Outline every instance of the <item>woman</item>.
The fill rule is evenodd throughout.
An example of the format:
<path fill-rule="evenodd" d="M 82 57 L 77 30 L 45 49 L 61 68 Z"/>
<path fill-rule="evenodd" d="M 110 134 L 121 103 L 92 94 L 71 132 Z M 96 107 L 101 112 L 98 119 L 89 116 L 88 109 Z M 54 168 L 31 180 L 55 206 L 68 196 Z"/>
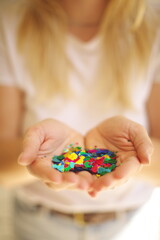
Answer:
<path fill-rule="evenodd" d="M 52 119 L 43 121 L 30 128 L 24 140 L 23 152 L 18 159 L 20 163 L 28 166 L 29 171 L 41 180 L 26 185 L 17 190 L 15 204 L 17 218 L 15 222 L 16 239 L 58 239 L 70 237 L 85 239 L 89 238 L 104 239 L 111 239 L 116 236 L 124 226 L 130 217 L 148 198 L 153 190 L 151 186 L 143 182 L 129 181 L 125 183 L 132 175 L 136 176 L 143 163 L 148 163 L 152 152 L 152 145 L 144 127 L 148 130 L 155 150 L 150 167 L 141 169 L 139 175 L 149 179 L 159 185 L 159 164 L 158 160 L 160 129 L 159 125 L 160 113 L 154 106 L 159 103 L 160 81 L 158 74 L 159 56 L 159 28 L 158 9 L 155 3 L 135 0 L 131 1 L 122 0 L 98 1 L 45 0 L 24 1 L 17 0 L 13 3 L 9 1 L 2 3 L 1 24 L 1 86 L 0 91 L 1 105 L 0 109 L 1 123 L 1 140 L 3 145 L 1 149 L 3 169 L 2 182 L 10 182 L 8 175 L 16 174 L 18 182 L 22 183 L 21 174 L 25 181 L 27 173 L 16 165 L 16 156 L 22 150 L 21 143 L 22 135 L 24 130 L 39 121 L 48 118 Z M 121 152 L 121 160 L 125 163 L 113 173 L 97 179 L 85 172 L 77 174 L 71 173 L 61 174 L 57 171 L 50 168 L 50 162 L 42 162 L 36 159 L 38 153 L 60 154 L 66 144 L 77 142 L 84 148 L 96 145 L 100 147 L 110 147 Z M 63 232 L 59 227 L 63 225 Z M 8 154 L 8 145 L 11 150 Z M 51 189 L 45 186 L 44 181 Z M 137 192 L 142 194 L 134 196 Z M 55 189 L 61 189 L 58 193 Z"/>

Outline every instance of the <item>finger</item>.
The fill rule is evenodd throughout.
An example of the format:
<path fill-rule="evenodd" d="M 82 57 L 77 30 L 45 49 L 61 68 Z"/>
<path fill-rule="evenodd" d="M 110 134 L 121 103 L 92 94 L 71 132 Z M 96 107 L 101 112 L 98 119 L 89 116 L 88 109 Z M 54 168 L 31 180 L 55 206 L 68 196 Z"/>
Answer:
<path fill-rule="evenodd" d="M 35 161 L 29 166 L 28 167 L 29 172 L 35 176 L 43 180 L 44 181 L 51 182 L 59 184 L 61 183 L 63 178 L 62 177 L 62 172 L 61 174 L 58 170 L 54 169 L 51 167 L 51 163 L 46 160 L 46 161 L 39 159 L 38 159 Z"/>
<path fill-rule="evenodd" d="M 54 190 L 60 190 L 64 188 L 60 185 L 62 184 L 57 184 L 52 182 L 48 182 L 44 181 L 45 184 L 50 188 Z"/>
<path fill-rule="evenodd" d="M 67 173 L 63 173 L 62 176 L 62 181 L 67 182 L 65 183 L 77 184 L 79 180 L 79 177 L 77 176 L 78 175 L 72 172 L 65 172 Z"/>
<path fill-rule="evenodd" d="M 100 177 L 96 180 L 92 186 L 92 188 L 93 190 L 89 192 L 91 193 L 92 191 L 92 195 L 94 193 L 95 195 L 95 192 L 99 192 L 100 191 L 104 188 L 108 188 L 111 187 L 111 186 L 114 182 L 115 180 L 112 175 L 113 174 L 109 173 L 105 175 Z"/>
<path fill-rule="evenodd" d="M 69 173 L 61 173 L 62 175 L 62 182 L 59 184 L 55 184 L 54 182 L 54 184 L 51 182 L 46 184 L 50 187 L 56 190 L 67 189 L 76 190 L 74 189 L 84 190 L 88 189 L 88 185 L 85 178 L 84 178 L 83 174 L 71 173 L 67 172 Z"/>
<path fill-rule="evenodd" d="M 23 151 L 20 155 L 18 159 L 18 163 L 21 165 L 25 166 L 29 165 L 36 159 L 38 151 L 39 151 L 40 147 L 43 142 L 45 137 L 42 132 L 40 128 L 38 127 L 32 127 L 26 134 L 23 143 Z"/>
<path fill-rule="evenodd" d="M 100 191 L 105 190 L 114 190 L 118 187 L 128 182 L 129 179 L 124 179 L 126 178 L 120 180 L 116 180 L 114 179 L 112 183 L 108 186 L 108 183 L 106 187 L 105 184 L 105 183 L 96 189 L 92 189 L 91 191 L 88 191 L 88 194 L 92 197 L 96 197 Z"/>
<path fill-rule="evenodd" d="M 100 191 L 104 190 L 105 189 L 113 189 L 116 184 L 114 181 L 110 186 L 105 186 L 105 184 L 98 185 L 97 188 L 95 185 L 95 188 L 90 189 L 88 192 L 88 194 L 92 197 L 96 197 Z"/>
<path fill-rule="evenodd" d="M 49 182 L 45 182 L 45 183 L 48 187 L 53 189 L 54 190 L 58 191 L 66 189 L 75 190 L 76 189 L 76 185 L 73 183 L 64 183 L 64 182 L 57 184 L 58 183 Z"/>
<path fill-rule="evenodd" d="M 134 131 L 134 132 L 131 133 L 131 140 L 133 143 L 137 153 L 137 155 L 139 159 L 142 164 L 148 164 L 150 161 L 151 156 L 153 152 L 153 146 L 151 141 L 147 133 L 147 132 L 142 126 L 138 125 Z"/>
<path fill-rule="evenodd" d="M 87 190 L 89 189 L 92 182 L 92 178 L 91 174 L 85 171 L 82 171 L 77 174 L 79 178 L 79 183 L 78 181 L 77 188 L 78 188 L 82 190 Z"/>
<path fill-rule="evenodd" d="M 78 173 L 78 176 L 80 176 L 85 179 L 88 183 L 90 185 L 93 183 L 94 179 L 95 176 L 90 173 L 87 171 L 82 171 Z"/>
<path fill-rule="evenodd" d="M 95 198 L 97 196 L 98 192 L 99 191 L 93 190 L 89 190 L 88 193 L 92 198 Z"/>
<path fill-rule="evenodd" d="M 125 183 L 127 179 L 131 177 L 136 173 L 138 172 L 141 167 L 141 165 L 136 157 L 131 157 L 121 165 L 116 168 L 113 172 L 105 174 L 105 175 L 97 179 L 92 187 L 94 191 L 98 192 L 105 188 L 110 189 L 115 186 L 118 185 L 116 186 L 123 184 L 124 181 Z"/>
<path fill-rule="evenodd" d="M 120 180 L 125 179 L 131 177 L 136 173 L 137 173 L 142 166 L 139 161 L 135 156 L 131 156 L 133 157 L 129 157 L 128 160 L 124 161 L 122 164 L 115 168 L 115 170 L 111 173 L 113 178 L 117 180 Z"/>
<path fill-rule="evenodd" d="M 104 179 L 106 178 L 102 179 L 101 183 L 97 184 L 97 188 L 95 184 L 95 188 L 91 187 L 93 188 L 89 190 L 88 193 L 91 197 L 96 197 L 100 191 L 105 190 L 113 190 L 117 187 L 129 181 L 128 180 L 128 179 L 117 180 L 113 178 L 112 177 L 112 181 L 111 183 L 111 179 Z M 109 176 L 108 176 L 109 178 L 111 177 Z"/>

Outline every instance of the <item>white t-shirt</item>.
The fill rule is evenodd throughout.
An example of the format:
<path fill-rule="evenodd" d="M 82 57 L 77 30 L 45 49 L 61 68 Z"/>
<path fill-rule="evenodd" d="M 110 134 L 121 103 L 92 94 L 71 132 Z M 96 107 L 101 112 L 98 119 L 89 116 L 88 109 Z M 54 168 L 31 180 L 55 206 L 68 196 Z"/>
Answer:
<path fill-rule="evenodd" d="M 39 104 L 34 101 L 35 91 L 31 80 L 27 71 L 24 67 L 23 61 L 17 52 L 16 45 L 16 34 L 20 16 L 16 10 L 15 4 L 20 2 L 20 0 L 7 0 L 5 4 L 9 3 L 7 10 L 2 7 L 3 13 L 0 10 L 0 85 L 11 86 L 22 89 L 26 94 L 26 109 L 24 119 L 24 130 L 28 127 L 36 122 L 46 118 L 54 118 L 63 122 L 83 133 L 84 133 L 105 119 L 112 116 L 121 114 L 141 124 L 148 129 L 147 117 L 145 107 L 145 103 L 150 92 L 153 81 L 160 82 L 160 78 L 157 73 L 159 70 L 158 66 L 160 64 L 156 56 L 158 45 L 156 39 L 153 53 L 155 62 L 151 57 L 151 63 L 146 75 L 145 83 L 137 84 L 136 89 L 131 96 L 134 104 L 134 110 L 123 110 L 117 106 L 109 111 L 104 109 L 100 113 L 97 105 L 90 100 L 89 90 L 94 83 L 94 76 L 96 75 L 97 67 L 100 56 L 100 38 L 97 36 L 88 42 L 83 42 L 70 35 L 67 38 L 67 45 L 66 49 L 69 59 L 72 64 L 72 70 L 69 76 L 70 83 L 79 98 L 73 100 L 70 99 L 64 103 L 62 99 L 58 98 Z M 151 194 L 152 187 L 143 182 L 132 180 L 114 190 L 103 191 L 94 199 L 90 197 L 87 193 L 80 191 L 63 190 L 57 192 L 50 189 L 42 183 L 38 181 L 23 187 L 18 191 L 19 197 L 28 202 L 36 203 L 45 205 L 50 208 L 55 208 L 60 211 L 69 212 L 88 212 L 121 210 L 136 207 L 143 203 Z M 85 102 L 79 100 L 84 96 Z M 99 105 L 104 106 L 100 99 Z M 137 73 L 134 77 L 139 77 Z"/>

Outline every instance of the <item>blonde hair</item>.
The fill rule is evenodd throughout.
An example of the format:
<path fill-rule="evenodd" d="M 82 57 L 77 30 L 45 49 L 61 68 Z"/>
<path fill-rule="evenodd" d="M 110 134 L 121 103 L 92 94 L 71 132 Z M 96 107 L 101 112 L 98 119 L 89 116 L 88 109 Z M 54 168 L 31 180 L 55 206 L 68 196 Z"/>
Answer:
<path fill-rule="evenodd" d="M 105 97 L 107 102 L 110 100 L 119 102 L 126 106 L 131 106 L 130 92 L 138 80 L 133 74 L 136 70 L 139 74 L 144 76 L 148 65 L 156 33 L 158 21 L 152 8 L 148 6 L 145 0 L 109 0 L 103 17 L 99 32 L 103 42 L 103 54 L 97 78 L 97 84 L 95 87 L 94 96 L 98 97 L 99 93 Z M 34 83 L 43 96 L 54 96 L 59 93 L 66 95 L 70 92 L 68 81 L 68 71 L 70 64 L 65 53 L 65 38 L 67 30 L 67 18 L 64 11 L 60 6 L 57 0 L 28 0 L 19 29 L 17 44 L 19 50 L 24 56 Z"/>

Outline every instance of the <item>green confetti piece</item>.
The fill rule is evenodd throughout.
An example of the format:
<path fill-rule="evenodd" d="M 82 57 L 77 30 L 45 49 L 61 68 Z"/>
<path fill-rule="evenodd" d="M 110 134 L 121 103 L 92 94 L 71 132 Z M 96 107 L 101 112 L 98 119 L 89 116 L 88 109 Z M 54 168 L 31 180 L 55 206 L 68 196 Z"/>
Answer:
<path fill-rule="evenodd" d="M 107 168 L 103 168 L 101 166 L 98 170 L 98 174 L 103 175 L 107 173 L 111 172 L 111 169 Z"/>
<path fill-rule="evenodd" d="M 75 147 L 79 150 L 81 150 L 83 148 L 81 147 Z"/>
<path fill-rule="evenodd" d="M 57 157 L 59 160 L 63 160 L 65 158 L 63 157 L 65 156 L 61 155 Z"/>
<path fill-rule="evenodd" d="M 70 165 L 68 167 L 64 168 L 64 172 L 66 172 L 70 170 L 71 169 L 72 169 Z"/>
<path fill-rule="evenodd" d="M 59 163 L 61 162 L 60 158 L 59 160 L 58 157 L 59 156 L 55 156 L 52 158 L 54 162 Z"/>
<path fill-rule="evenodd" d="M 52 167 L 60 171 L 61 172 L 68 172 L 70 171 L 77 172 L 85 170 L 88 171 L 93 174 L 96 174 L 98 177 L 110 172 L 116 168 L 117 166 L 117 162 L 115 153 L 110 151 L 109 150 L 105 151 L 105 149 L 97 149 L 95 152 L 93 148 L 93 151 L 89 149 L 87 153 L 87 150 L 82 150 L 82 148 L 77 146 L 73 148 L 73 144 L 70 144 L 67 149 L 64 150 L 62 154 L 58 156 L 54 156 L 52 159 L 53 164 Z M 77 161 L 82 155 L 83 157 L 83 162 L 79 161 L 79 163 L 77 163 L 76 159 L 72 159 L 72 155 L 73 153 L 77 155 Z M 65 153 L 68 153 L 71 158 L 67 156 L 68 157 L 64 157 Z M 102 156 L 106 154 L 110 155 L 109 156 L 109 157 Z M 105 164 L 109 164 L 111 166 L 106 167 Z"/>
<path fill-rule="evenodd" d="M 84 166 L 87 168 L 92 168 L 92 164 L 87 161 L 85 163 L 84 161 Z"/>
<path fill-rule="evenodd" d="M 104 162 L 105 164 L 110 163 L 111 164 L 115 164 L 117 161 L 114 159 L 105 158 Z"/>
<path fill-rule="evenodd" d="M 113 164 L 108 168 L 112 170 L 115 168 L 116 168 L 116 164 Z"/>
<path fill-rule="evenodd" d="M 90 160 L 92 158 L 87 156 L 86 155 L 85 160 Z"/>

